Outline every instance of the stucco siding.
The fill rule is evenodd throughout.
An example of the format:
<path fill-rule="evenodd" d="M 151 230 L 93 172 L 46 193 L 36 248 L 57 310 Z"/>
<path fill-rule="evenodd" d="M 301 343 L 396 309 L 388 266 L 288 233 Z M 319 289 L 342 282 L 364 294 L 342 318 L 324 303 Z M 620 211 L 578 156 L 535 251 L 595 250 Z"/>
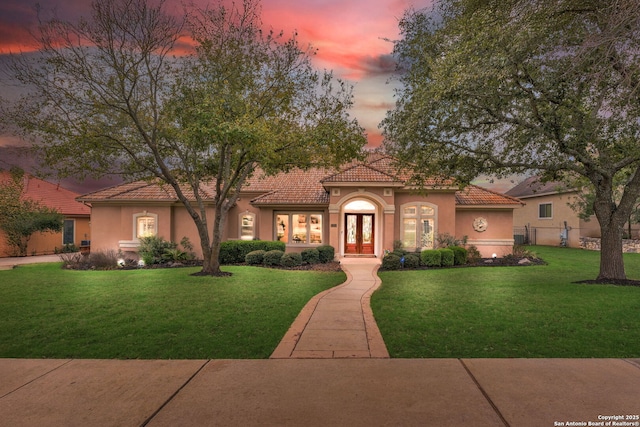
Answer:
<path fill-rule="evenodd" d="M 511 209 L 492 210 L 490 209 L 456 209 L 456 223 L 457 237 L 467 236 L 469 245 L 473 245 L 477 247 L 482 256 L 487 258 L 495 254 L 499 257 L 512 253 L 513 245 L 513 214 Z M 473 227 L 474 221 L 479 218 L 485 218 L 487 225 L 485 231 L 478 231 Z"/>

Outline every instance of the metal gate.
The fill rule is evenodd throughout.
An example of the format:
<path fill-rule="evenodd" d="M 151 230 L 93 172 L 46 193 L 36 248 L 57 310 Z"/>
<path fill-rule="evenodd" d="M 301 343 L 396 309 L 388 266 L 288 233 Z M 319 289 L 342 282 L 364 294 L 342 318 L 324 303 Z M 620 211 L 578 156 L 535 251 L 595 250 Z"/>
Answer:
<path fill-rule="evenodd" d="M 536 227 L 523 226 L 525 227 L 514 227 L 513 231 L 514 241 L 515 245 L 536 245 Z"/>

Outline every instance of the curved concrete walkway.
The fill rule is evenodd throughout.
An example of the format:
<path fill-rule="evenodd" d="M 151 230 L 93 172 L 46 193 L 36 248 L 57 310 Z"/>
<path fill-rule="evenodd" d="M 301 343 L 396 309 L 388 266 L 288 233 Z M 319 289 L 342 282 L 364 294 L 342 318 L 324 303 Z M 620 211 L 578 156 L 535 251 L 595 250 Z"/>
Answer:
<path fill-rule="evenodd" d="M 14 268 L 19 265 L 33 264 L 36 263 L 61 262 L 60 255 L 56 254 L 52 255 L 42 255 L 22 257 L 4 257 L 0 258 L 0 270 L 9 270 Z"/>
<path fill-rule="evenodd" d="M 380 260 L 373 258 L 343 258 L 340 263 L 347 276 L 345 283 L 317 295 L 309 301 L 298 316 L 270 358 L 274 359 L 293 358 L 388 358 L 389 354 L 387 350 L 370 308 L 370 297 L 381 283 L 376 274 L 380 264 Z"/>

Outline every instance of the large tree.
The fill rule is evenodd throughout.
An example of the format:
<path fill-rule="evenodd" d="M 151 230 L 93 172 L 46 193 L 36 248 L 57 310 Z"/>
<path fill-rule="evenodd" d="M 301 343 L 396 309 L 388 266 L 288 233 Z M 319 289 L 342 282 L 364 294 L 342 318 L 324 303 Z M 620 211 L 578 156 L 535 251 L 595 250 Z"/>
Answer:
<path fill-rule="evenodd" d="M 599 281 L 626 280 L 621 245 L 623 228 L 640 194 L 640 57 L 640 3 L 634 0 L 442 0 L 434 10 L 408 11 L 400 22 L 402 38 L 394 44 L 401 71 L 402 88 L 398 91 L 396 107 L 383 122 L 388 149 L 406 161 L 414 161 L 422 172 L 448 174 L 465 183 L 481 173 L 541 173 L 545 178 L 587 183 L 593 193 L 593 209 L 601 227 L 602 245 Z M 616 197 L 616 184 L 625 176 L 621 196 Z"/>
<path fill-rule="evenodd" d="M 128 176 L 152 178 L 172 187 L 196 224 L 204 257 L 203 274 L 221 274 L 218 256 L 228 211 L 235 204 L 241 189 L 256 170 L 273 173 L 295 166 L 304 168 L 321 165 L 336 165 L 356 156 L 365 142 L 363 130 L 347 113 L 352 104 L 351 87 L 336 79 L 328 72 L 319 72 L 312 67 L 313 49 L 301 47 L 295 37 L 263 29 L 258 0 L 244 0 L 239 6 L 220 0 L 204 9 L 193 7 L 185 11 L 185 21 L 179 20 L 167 13 L 163 3 L 150 0 L 95 0 L 91 17 L 75 23 L 54 19 L 42 20 L 38 39 L 40 50 L 35 62 L 19 58 L 12 68 L 14 76 L 32 90 L 5 115 L 16 122 L 24 137 L 29 137 L 44 156 L 45 162 L 62 174 L 82 175 L 89 172 L 95 175 L 118 172 Z M 206 214 L 213 200 L 213 224 Z M 202 190 L 206 186 L 216 190 L 212 193 Z"/>
<path fill-rule="evenodd" d="M 54 209 L 44 206 L 40 203 L 26 197 L 24 185 L 24 171 L 13 168 L 4 180 L 0 182 L 0 229 L 4 234 L 7 244 L 13 251 L 12 255 L 27 256 L 29 241 L 34 233 L 59 232 L 63 229 L 64 216 Z"/>

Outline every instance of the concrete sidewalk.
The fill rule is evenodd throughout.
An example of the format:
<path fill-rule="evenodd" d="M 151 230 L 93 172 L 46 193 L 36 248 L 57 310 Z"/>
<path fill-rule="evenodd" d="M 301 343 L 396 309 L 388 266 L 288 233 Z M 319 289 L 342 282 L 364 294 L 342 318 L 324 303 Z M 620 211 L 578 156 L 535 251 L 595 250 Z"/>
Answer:
<path fill-rule="evenodd" d="M 598 359 L 402 359 L 177 360 L 44 360 L 0 359 L 0 425 L 5 426 L 381 426 L 559 426 L 572 422 L 606 424 L 606 417 L 621 416 L 627 426 L 638 425 L 640 410 L 640 360 Z"/>

